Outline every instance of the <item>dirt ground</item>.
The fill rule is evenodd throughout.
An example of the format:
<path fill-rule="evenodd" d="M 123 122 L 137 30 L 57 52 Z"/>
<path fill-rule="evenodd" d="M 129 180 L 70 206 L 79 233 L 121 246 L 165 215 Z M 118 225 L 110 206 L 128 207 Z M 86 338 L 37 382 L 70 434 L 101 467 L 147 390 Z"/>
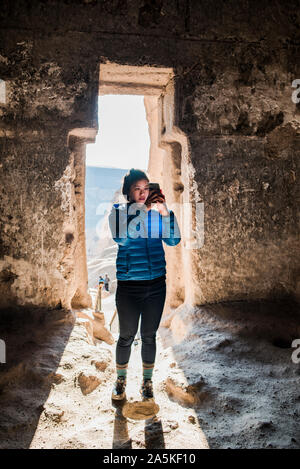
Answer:
<path fill-rule="evenodd" d="M 115 376 L 115 348 L 118 335 L 117 320 L 113 324 L 112 333 L 116 343 L 110 345 L 99 340 L 93 342 L 83 321 L 72 312 L 61 310 L 43 311 L 36 309 L 15 311 L 13 320 L 10 311 L 1 316 L 0 337 L 5 340 L 7 347 L 6 364 L 0 364 L 0 448 L 64 449 L 83 448 L 197 449 L 204 448 L 300 448 L 299 416 L 300 394 L 299 387 L 300 365 L 292 362 L 291 340 L 300 337 L 300 321 L 299 306 L 288 300 L 273 302 L 269 301 L 245 302 L 240 301 L 190 308 L 183 305 L 162 318 L 157 337 L 157 352 L 153 380 L 155 401 L 160 407 L 155 417 L 144 420 L 127 419 L 121 414 L 125 401 L 115 403 L 110 399 Z M 127 403 L 140 400 L 139 390 L 142 377 L 141 344 L 140 338 L 132 348 L 128 370 Z M 110 321 L 114 304 L 114 294 L 103 300 L 107 328 Z M 83 310 L 91 316 L 92 309 Z"/>

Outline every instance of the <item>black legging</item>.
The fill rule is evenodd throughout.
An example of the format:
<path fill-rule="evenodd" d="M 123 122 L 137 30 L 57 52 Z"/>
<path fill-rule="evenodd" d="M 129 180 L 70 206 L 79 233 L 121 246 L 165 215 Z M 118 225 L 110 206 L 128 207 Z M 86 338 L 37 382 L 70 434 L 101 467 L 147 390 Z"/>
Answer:
<path fill-rule="evenodd" d="M 131 351 L 131 346 L 138 328 L 139 318 L 141 313 L 141 334 L 142 344 L 141 353 L 143 363 L 152 364 L 155 362 L 156 350 L 156 332 L 159 326 L 164 306 L 166 294 L 166 280 L 164 275 L 150 282 L 126 281 L 118 281 L 116 293 L 116 304 L 119 320 L 119 337 L 116 348 L 116 363 L 121 365 L 129 363 Z"/>

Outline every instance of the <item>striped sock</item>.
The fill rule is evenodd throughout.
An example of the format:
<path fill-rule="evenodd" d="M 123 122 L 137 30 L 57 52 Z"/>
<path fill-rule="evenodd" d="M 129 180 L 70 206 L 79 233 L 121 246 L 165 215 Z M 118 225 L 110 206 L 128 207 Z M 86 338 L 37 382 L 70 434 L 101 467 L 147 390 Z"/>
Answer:
<path fill-rule="evenodd" d="M 144 380 L 148 379 L 152 379 L 152 376 L 154 367 L 154 363 L 150 364 L 144 363 L 143 361 L 143 378 Z"/>
<path fill-rule="evenodd" d="M 127 374 L 128 362 L 127 364 L 119 365 L 121 364 L 116 364 L 117 376 L 117 377 L 122 376 L 124 376 L 126 379 Z"/>

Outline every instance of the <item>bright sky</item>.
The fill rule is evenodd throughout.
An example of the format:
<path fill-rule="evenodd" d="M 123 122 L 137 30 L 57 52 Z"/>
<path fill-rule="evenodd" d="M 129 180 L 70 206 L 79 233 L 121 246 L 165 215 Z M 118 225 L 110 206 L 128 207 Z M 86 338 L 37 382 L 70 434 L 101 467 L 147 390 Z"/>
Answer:
<path fill-rule="evenodd" d="M 132 167 L 136 167 L 143 170 L 147 170 L 148 165 L 150 141 L 144 105 L 143 100 L 144 96 L 128 95 L 106 95 L 98 97 L 98 111 L 99 129 L 95 144 L 86 144 L 86 165 L 89 166 L 111 167 L 128 169 Z"/>

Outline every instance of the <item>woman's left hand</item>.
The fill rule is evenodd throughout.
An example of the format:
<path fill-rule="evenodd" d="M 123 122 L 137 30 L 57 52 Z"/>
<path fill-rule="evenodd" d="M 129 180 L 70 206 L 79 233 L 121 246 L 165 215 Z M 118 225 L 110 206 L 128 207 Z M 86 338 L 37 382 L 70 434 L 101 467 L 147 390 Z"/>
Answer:
<path fill-rule="evenodd" d="M 169 211 L 167 207 L 166 202 L 162 202 L 162 203 L 157 202 L 157 206 L 159 213 L 163 216 L 167 216 L 169 215 Z"/>
<path fill-rule="evenodd" d="M 160 192 L 157 196 L 157 200 L 156 205 L 159 212 L 162 216 L 167 216 L 169 215 L 169 211 L 167 207 L 166 201 L 165 200 L 165 196 L 161 193 Z"/>

